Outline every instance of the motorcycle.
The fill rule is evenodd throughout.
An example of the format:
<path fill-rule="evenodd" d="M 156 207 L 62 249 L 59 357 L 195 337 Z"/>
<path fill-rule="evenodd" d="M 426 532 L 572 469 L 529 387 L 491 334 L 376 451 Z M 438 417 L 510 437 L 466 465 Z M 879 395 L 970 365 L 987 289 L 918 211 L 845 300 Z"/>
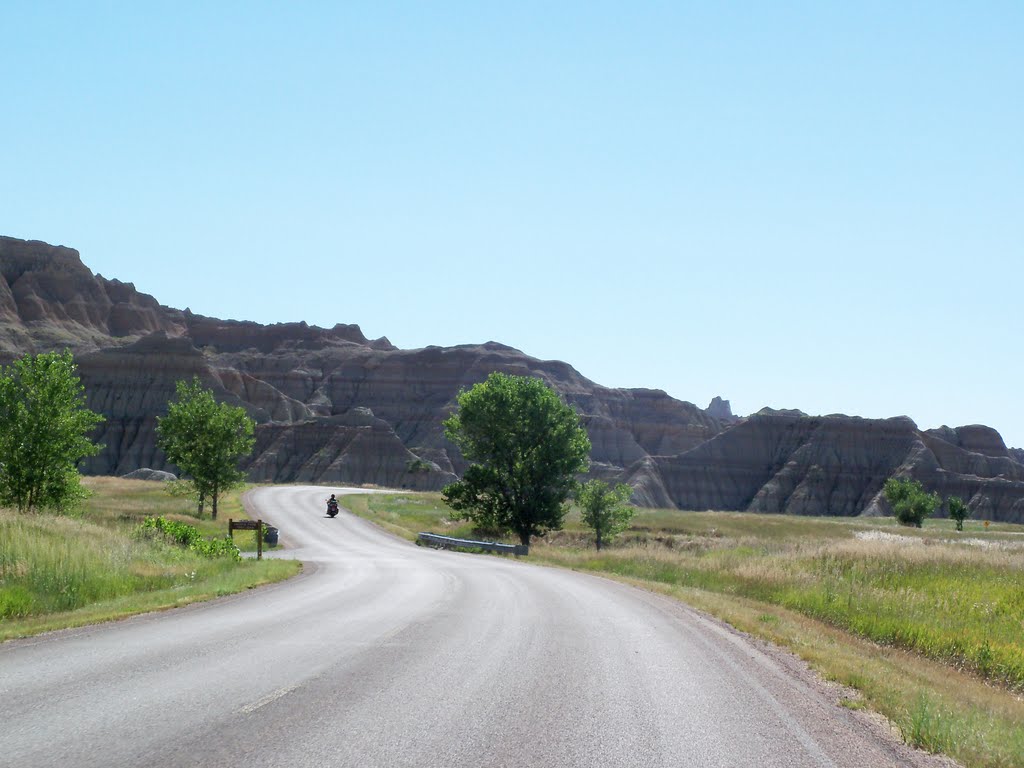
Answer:
<path fill-rule="evenodd" d="M 327 502 L 327 516 L 331 518 L 336 517 L 339 512 L 339 506 L 337 500 L 332 499 Z"/>

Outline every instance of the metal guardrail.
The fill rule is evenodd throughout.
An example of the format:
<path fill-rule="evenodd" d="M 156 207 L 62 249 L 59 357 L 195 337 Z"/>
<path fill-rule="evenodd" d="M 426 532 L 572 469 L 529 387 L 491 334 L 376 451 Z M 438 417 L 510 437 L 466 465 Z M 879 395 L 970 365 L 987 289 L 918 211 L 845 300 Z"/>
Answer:
<path fill-rule="evenodd" d="M 471 549 L 480 549 L 519 556 L 529 554 L 529 546 L 460 539 L 424 532 L 419 532 L 418 537 L 419 541 L 431 546 L 448 549 L 456 549 L 460 548 Z"/>

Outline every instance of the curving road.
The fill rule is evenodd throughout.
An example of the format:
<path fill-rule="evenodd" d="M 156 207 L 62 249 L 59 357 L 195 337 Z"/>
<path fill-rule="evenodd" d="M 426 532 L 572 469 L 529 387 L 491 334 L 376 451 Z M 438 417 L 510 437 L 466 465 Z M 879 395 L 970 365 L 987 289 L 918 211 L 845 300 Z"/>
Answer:
<path fill-rule="evenodd" d="M 516 766 L 759 767 L 932 765 L 947 764 L 896 744 L 866 718 L 836 705 L 835 697 L 782 655 L 762 650 L 738 634 L 672 601 L 603 579 L 508 559 L 419 549 L 345 513 L 333 521 L 322 515 L 325 488 L 279 486 L 250 494 L 252 513 L 280 527 L 287 555 L 307 562 L 305 573 L 289 582 L 189 608 L 0 645 L 0 765 L 22 768 L 110 766 L 332 766 L 387 767 Z"/>

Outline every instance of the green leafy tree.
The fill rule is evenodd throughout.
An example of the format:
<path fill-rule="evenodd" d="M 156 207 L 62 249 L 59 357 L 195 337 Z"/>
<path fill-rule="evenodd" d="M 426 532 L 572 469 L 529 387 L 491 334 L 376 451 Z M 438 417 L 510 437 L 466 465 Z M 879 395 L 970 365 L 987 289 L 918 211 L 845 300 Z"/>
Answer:
<path fill-rule="evenodd" d="M 85 495 L 79 481 L 78 463 L 81 459 L 98 453 L 100 449 L 88 436 L 104 418 L 85 407 L 85 397 L 71 352 L 25 355 L 0 372 L 0 503 L 25 511 L 37 508 L 53 508 L 75 502 Z"/>
<path fill-rule="evenodd" d="M 884 495 L 892 507 L 897 520 L 900 524 L 920 528 L 924 519 L 933 515 L 941 504 L 941 498 L 935 493 L 929 494 L 925 492 L 920 482 L 910 479 L 889 478 L 886 482 L 883 489 Z"/>
<path fill-rule="evenodd" d="M 212 519 L 217 518 L 219 496 L 244 479 L 244 473 L 238 469 L 239 460 L 251 453 L 254 443 L 254 423 L 243 408 L 217 402 L 211 390 L 204 388 L 196 376 L 191 382 L 179 381 L 176 386 L 176 400 L 169 402 L 167 416 L 159 418 L 157 427 L 158 445 L 181 471 L 191 477 L 195 495 L 198 499 L 198 514 L 202 514 L 206 498 L 210 500 Z"/>
<path fill-rule="evenodd" d="M 455 444 L 470 463 L 461 480 L 444 487 L 443 494 L 456 519 L 472 520 L 478 528 L 515 532 L 523 545 L 529 545 L 531 537 L 561 528 L 565 512 L 564 502 L 576 487 L 575 475 L 585 469 L 591 445 L 575 411 L 560 400 L 556 392 L 539 379 L 492 373 L 487 380 L 459 393 L 457 410 L 444 422 L 446 436 Z"/>
<path fill-rule="evenodd" d="M 950 518 L 956 522 L 956 531 L 963 531 L 963 522 L 969 515 L 969 510 L 967 504 L 960 498 L 956 496 L 952 496 L 947 499 L 947 504 Z"/>
<path fill-rule="evenodd" d="M 168 403 L 168 414 L 157 419 L 157 444 L 182 473 L 191 477 L 191 481 L 179 481 L 168 486 L 168 491 L 173 495 L 191 496 L 197 500 L 197 515 L 202 516 L 208 491 L 208 483 L 201 476 L 203 472 L 202 461 L 206 452 L 200 448 L 200 440 L 206 440 L 206 434 L 216 412 L 218 405 L 211 391 L 202 387 L 201 383 L 196 376 L 191 382 L 183 381 L 176 382 L 176 400 Z"/>
<path fill-rule="evenodd" d="M 601 550 L 603 544 L 609 542 L 617 535 L 628 528 L 636 509 L 627 504 L 632 494 L 632 489 L 629 485 L 621 483 L 611 487 L 602 480 L 594 479 L 582 486 L 577 494 L 577 502 L 581 509 L 582 522 L 594 531 L 597 550 Z"/>

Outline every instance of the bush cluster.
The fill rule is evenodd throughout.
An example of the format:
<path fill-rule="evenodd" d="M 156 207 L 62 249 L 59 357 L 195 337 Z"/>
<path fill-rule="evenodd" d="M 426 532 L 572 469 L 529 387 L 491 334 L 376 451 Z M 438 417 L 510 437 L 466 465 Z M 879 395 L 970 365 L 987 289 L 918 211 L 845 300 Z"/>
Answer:
<path fill-rule="evenodd" d="M 206 557 L 228 557 L 234 560 L 241 560 L 241 555 L 239 549 L 229 537 L 210 539 L 205 539 L 196 527 L 161 517 L 147 517 L 139 529 L 146 535 L 161 534 L 166 538 L 199 554 Z"/>
<path fill-rule="evenodd" d="M 927 494 L 921 483 L 914 479 L 892 477 L 885 482 L 883 490 L 885 497 L 892 507 L 896 520 L 902 525 L 921 528 L 924 519 L 932 516 L 942 503 L 941 497 L 936 493 Z"/>

